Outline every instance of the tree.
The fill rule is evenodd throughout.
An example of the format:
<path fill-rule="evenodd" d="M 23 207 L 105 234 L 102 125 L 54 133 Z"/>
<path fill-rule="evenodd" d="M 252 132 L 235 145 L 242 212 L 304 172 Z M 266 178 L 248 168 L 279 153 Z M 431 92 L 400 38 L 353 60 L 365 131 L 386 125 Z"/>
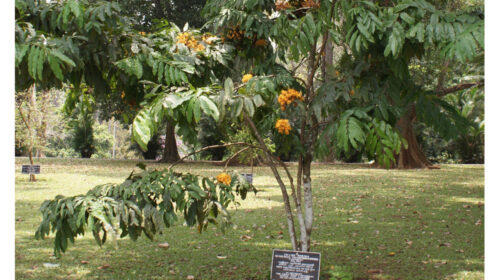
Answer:
<path fill-rule="evenodd" d="M 367 1 L 279 1 L 275 3 L 262 0 L 229 1 L 209 0 L 204 11 L 214 34 L 202 34 L 196 30 L 180 30 L 174 26 L 147 35 L 131 47 L 133 55 L 116 62 L 117 67 L 131 78 L 141 79 L 148 97 L 133 122 L 133 137 L 144 149 L 164 117 L 174 118 L 179 125 L 179 132 L 188 137 L 195 134 L 195 127 L 203 112 L 218 121 L 229 119 L 243 123 L 252 133 L 257 144 L 241 142 L 202 148 L 194 153 L 217 147 L 240 146 L 244 149 L 255 149 L 263 152 L 265 162 L 271 169 L 281 189 L 292 249 L 309 251 L 314 218 L 312 193 L 311 166 L 313 159 L 327 155 L 329 143 L 324 140 L 333 135 L 345 151 L 364 148 L 368 155 L 387 167 L 397 162 L 394 155 L 399 153 L 405 142 L 395 127 L 410 101 L 433 102 L 454 111 L 408 79 L 408 60 L 428 48 L 441 47 L 444 57 L 468 58 L 476 45 L 475 32 L 481 32 L 482 22 L 474 15 L 443 15 L 426 1 L 401 1 L 390 7 Z M 123 184 L 95 188 L 87 195 L 68 198 L 58 197 L 43 204 L 42 211 L 44 218 L 37 232 L 37 237 L 44 237 L 51 230 L 56 232 L 55 253 L 66 250 L 67 242 L 85 231 L 85 225 L 89 224 L 99 244 L 106 240 L 106 235 L 117 233 L 113 221 L 119 222 L 123 237 L 130 234 L 133 240 L 143 231 L 150 239 L 157 232 L 172 223 L 173 201 L 177 210 L 183 213 L 188 225 L 198 224 L 199 232 L 220 213 L 226 213 L 227 202 L 234 199 L 234 192 L 244 197 L 250 188 L 239 176 L 221 173 L 216 180 L 173 173 L 170 168 L 164 171 L 149 171 L 136 177 L 132 174 Z M 265 139 L 271 136 L 282 144 L 285 150 L 295 150 L 298 155 L 298 170 L 295 180 L 286 165 L 273 154 Z M 326 70 L 322 80 L 322 59 L 330 37 L 333 43 L 345 49 L 338 65 L 342 68 Z M 464 23 L 470 27 L 453 40 L 434 30 L 439 25 L 439 31 L 463 28 Z M 214 195 L 217 189 L 225 193 L 221 196 Z M 285 179 L 279 172 L 279 168 L 285 169 Z"/>
<path fill-rule="evenodd" d="M 419 84 L 408 68 L 422 63 L 429 59 L 440 65 L 437 69 L 445 70 L 452 63 L 459 62 L 463 64 L 474 59 L 480 64 L 484 46 L 484 24 L 481 6 L 453 11 L 442 11 L 423 1 L 402 1 L 384 6 L 366 5 L 364 11 L 358 11 L 353 16 L 351 25 L 365 25 L 365 29 L 361 28 L 356 33 L 356 28 L 349 32 L 346 39 L 358 60 L 358 67 L 368 67 L 367 71 L 362 71 L 356 81 L 358 89 L 356 93 L 366 90 L 366 86 L 378 89 L 375 96 L 379 99 L 376 104 L 379 117 L 397 127 L 407 143 L 397 157 L 394 166 L 401 168 L 427 167 L 431 165 L 420 148 L 413 129 L 413 125 L 417 119 L 424 122 L 438 131 L 445 137 L 449 138 L 464 130 L 467 125 L 466 120 L 460 116 L 454 107 L 447 103 L 443 96 L 461 89 L 483 85 L 481 79 L 471 82 L 447 86 L 446 76 L 441 73 L 436 73 L 430 82 Z M 388 20 L 382 26 L 374 20 L 372 14 Z M 399 112 L 391 109 L 390 106 L 398 108 Z M 367 23 L 362 21 L 368 19 Z"/>
<path fill-rule="evenodd" d="M 146 1 L 140 0 L 123 0 L 121 3 L 125 13 L 131 18 L 135 19 L 135 29 L 145 32 L 154 32 L 158 24 L 166 20 L 173 23 L 178 26 L 183 26 L 187 24 L 192 27 L 199 28 L 205 23 L 205 19 L 201 17 L 200 13 L 206 1 L 204 0 L 175 1 L 157 0 L 150 0 Z M 167 124 L 165 128 L 165 142 L 162 161 L 167 162 L 174 162 L 179 159 L 179 155 L 175 139 L 175 121 L 166 119 Z M 140 103 L 140 100 L 135 101 Z"/>

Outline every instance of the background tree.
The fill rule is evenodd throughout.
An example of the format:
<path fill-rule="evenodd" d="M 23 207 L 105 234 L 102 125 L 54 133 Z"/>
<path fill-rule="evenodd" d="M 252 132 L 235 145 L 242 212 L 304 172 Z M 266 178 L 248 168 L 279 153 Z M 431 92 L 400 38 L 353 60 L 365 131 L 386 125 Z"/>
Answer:
<path fill-rule="evenodd" d="M 94 126 L 95 122 L 93 116 L 93 110 L 92 97 L 87 94 L 84 94 L 81 99 L 76 108 L 73 112 L 70 120 L 68 124 L 71 130 L 71 134 L 72 145 L 75 150 L 80 154 L 82 158 L 90 158 L 96 151 L 94 135 Z"/>

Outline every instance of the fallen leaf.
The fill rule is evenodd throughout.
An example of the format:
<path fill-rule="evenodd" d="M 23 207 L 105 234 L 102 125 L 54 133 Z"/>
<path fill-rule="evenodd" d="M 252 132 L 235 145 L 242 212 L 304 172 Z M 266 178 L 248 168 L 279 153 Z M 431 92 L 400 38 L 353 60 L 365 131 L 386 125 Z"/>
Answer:
<path fill-rule="evenodd" d="M 442 246 L 449 247 L 452 245 L 449 243 L 443 243 L 438 245 L 440 246 L 438 247 L 444 247 Z"/>
<path fill-rule="evenodd" d="M 223 255 L 218 254 L 216 257 L 219 259 L 225 259 L 228 257 Z"/>
<path fill-rule="evenodd" d="M 169 274 L 174 275 L 177 273 L 173 270 L 169 270 Z"/>
<path fill-rule="evenodd" d="M 410 246 L 413 244 L 413 241 L 409 240 L 407 240 L 406 243 L 409 247 Z"/>
<path fill-rule="evenodd" d="M 188 275 L 186 279 L 190 280 L 194 280 L 196 278 L 192 275 Z"/>
<path fill-rule="evenodd" d="M 240 238 L 241 241 L 247 241 L 252 239 L 252 236 L 248 235 L 242 235 Z"/>
<path fill-rule="evenodd" d="M 106 269 L 110 267 L 110 265 L 106 264 L 103 265 L 98 267 L 98 269 Z"/>
<path fill-rule="evenodd" d="M 476 221 L 475 225 L 478 226 L 482 224 L 482 221 L 479 219 L 480 220 Z"/>
<path fill-rule="evenodd" d="M 370 274 L 379 274 L 383 272 L 381 269 L 369 269 L 367 272 Z"/>
<path fill-rule="evenodd" d="M 169 244 L 165 242 L 166 243 L 162 243 L 158 244 L 158 247 L 162 248 L 167 249 L 169 248 Z"/>
<path fill-rule="evenodd" d="M 90 262 L 83 260 L 82 259 L 81 264 L 87 264 Z"/>
<path fill-rule="evenodd" d="M 396 255 L 396 253 L 395 252 L 392 252 L 388 253 L 388 257 L 389 255 L 391 257 Z"/>

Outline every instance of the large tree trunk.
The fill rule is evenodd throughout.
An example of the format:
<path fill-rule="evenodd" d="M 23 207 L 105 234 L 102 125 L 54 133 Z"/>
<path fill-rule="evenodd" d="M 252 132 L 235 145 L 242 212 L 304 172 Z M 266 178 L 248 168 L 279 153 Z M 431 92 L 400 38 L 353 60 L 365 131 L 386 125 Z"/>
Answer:
<path fill-rule="evenodd" d="M 428 168 L 432 167 L 432 165 L 423 152 L 420 147 L 413 129 L 413 125 L 416 120 L 416 116 L 415 105 L 412 105 L 410 109 L 401 117 L 397 123 L 397 127 L 399 128 L 401 133 L 403 137 L 408 143 L 407 150 L 403 145 L 400 153 L 397 157 L 397 162 L 396 167 L 400 169 L 424 168 Z"/>
<path fill-rule="evenodd" d="M 165 146 L 164 148 L 162 161 L 172 163 L 177 161 L 181 159 L 180 158 L 178 151 L 175 135 L 175 123 L 171 120 L 167 120 L 166 132 L 165 141 Z"/>

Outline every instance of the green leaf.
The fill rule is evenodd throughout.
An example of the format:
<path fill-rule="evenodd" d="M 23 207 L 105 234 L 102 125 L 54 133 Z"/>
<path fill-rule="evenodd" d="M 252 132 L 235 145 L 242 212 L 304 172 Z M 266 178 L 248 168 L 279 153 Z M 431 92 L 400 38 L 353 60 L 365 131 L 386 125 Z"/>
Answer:
<path fill-rule="evenodd" d="M 159 62 L 158 65 L 157 79 L 159 83 L 163 83 L 162 82 L 164 78 L 163 74 L 164 70 L 164 69 L 166 66 L 161 62 Z M 165 81 L 168 83 L 166 84 L 170 84 L 169 81 Z"/>
<path fill-rule="evenodd" d="M 134 139 L 143 151 L 147 151 L 147 144 L 154 133 L 154 129 L 150 114 L 146 109 L 142 109 L 134 119 L 133 124 L 133 137 Z"/>
<path fill-rule="evenodd" d="M 218 121 L 219 117 L 219 112 L 214 102 L 207 97 L 203 95 L 199 97 L 199 99 L 201 108 L 205 114 L 206 114 L 213 117 L 215 121 Z"/>
<path fill-rule="evenodd" d="M 225 93 L 227 97 L 231 97 L 233 95 L 234 87 L 233 82 L 231 78 L 227 78 L 224 83 L 224 87 Z"/>
<path fill-rule="evenodd" d="M 164 75 L 164 79 L 169 87 L 172 84 L 174 84 L 174 81 L 171 79 L 169 74 L 170 70 L 172 67 L 167 64 L 165 64 L 163 69 L 160 72 Z"/>
<path fill-rule="evenodd" d="M 201 114 L 200 103 L 199 99 L 197 99 L 194 101 L 193 108 L 193 113 L 194 119 L 197 124 L 201 118 Z"/>
<path fill-rule="evenodd" d="M 15 57 L 15 65 L 17 68 L 22 61 L 25 55 L 29 48 L 29 46 L 25 44 L 17 44 L 16 42 L 15 47 L 15 52 L 16 50 Z"/>
<path fill-rule="evenodd" d="M 177 80 L 175 78 L 175 71 L 179 71 L 174 67 L 170 67 L 168 72 L 169 78 L 172 84 L 177 84 Z M 164 74 L 167 75 L 167 73 Z"/>
<path fill-rule="evenodd" d="M 132 62 L 132 66 L 131 64 L 132 69 L 132 73 L 138 78 L 136 79 L 141 79 L 143 72 L 143 70 L 141 62 L 137 59 L 133 59 Z"/>
<path fill-rule="evenodd" d="M 234 109 L 233 116 L 234 117 L 236 118 L 240 116 L 243 108 L 243 101 L 239 98 L 237 99 L 236 99 L 233 105 L 234 105 Z"/>
<path fill-rule="evenodd" d="M 410 25 L 413 25 L 415 21 L 416 20 L 405 12 L 402 13 L 401 12 L 399 16 L 400 16 L 404 21 Z"/>
<path fill-rule="evenodd" d="M 254 115 L 255 109 L 253 105 L 253 103 L 251 99 L 245 97 L 244 100 L 244 105 L 245 109 L 250 117 L 252 117 Z"/>
<path fill-rule="evenodd" d="M 34 46 L 31 46 L 30 51 L 28 55 L 28 72 L 31 77 L 35 79 L 36 79 L 36 73 L 37 71 L 36 62 L 39 52 L 40 51 L 38 47 Z"/>
<path fill-rule="evenodd" d="M 259 107 L 265 104 L 265 103 L 262 98 L 261 95 L 257 94 L 253 96 L 253 101 L 256 107 Z"/>
<path fill-rule="evenodd" d="M 348 134 L 349 140 L 352 146 L 357 149 L 358 145 L 358 142 L 363 145 L 365 138 L 365 136 L 362 127 L 361 123 L 356 119 L 354 118 L 349 118 L 348 125 Z"/>
<path fill-rule="evenodd" d="M 357 27 L 358 29 L 368 41 L 373 43 L 375 42 L 374 38 L 366 28 L 361 22 L 358 22 Z"/>
<path fill-rule="evenodd" d="M 76 67 L 76 64 L 68 57 L 60 52 L 61 51 L 56 50 L 52 50 L 51 53 L 52 55 L 56 57 L 60 60 L 64 62 L 68 65 L 72 67 Z"/>
<path fill-rule="evenodd" d="M 186 101 L 191 99 L 193 97 L 189 95 L 179 96 L 177 94 L 171 93 L 172 94 L 167 94 L 165 98 L 163 99 L 163 103 L 162 103 L 164 108 L 173 109 L 175 109 Z"/>
<path fill-rule="evenodd" d="M 62 71 L 59 65 L 59 61 L 51 54 L 49 54 L 48 57 L 48 62 L 51 69 L 54 74 L 59 80 L 63 81 L 64 77 L 63 76 Z"/>

